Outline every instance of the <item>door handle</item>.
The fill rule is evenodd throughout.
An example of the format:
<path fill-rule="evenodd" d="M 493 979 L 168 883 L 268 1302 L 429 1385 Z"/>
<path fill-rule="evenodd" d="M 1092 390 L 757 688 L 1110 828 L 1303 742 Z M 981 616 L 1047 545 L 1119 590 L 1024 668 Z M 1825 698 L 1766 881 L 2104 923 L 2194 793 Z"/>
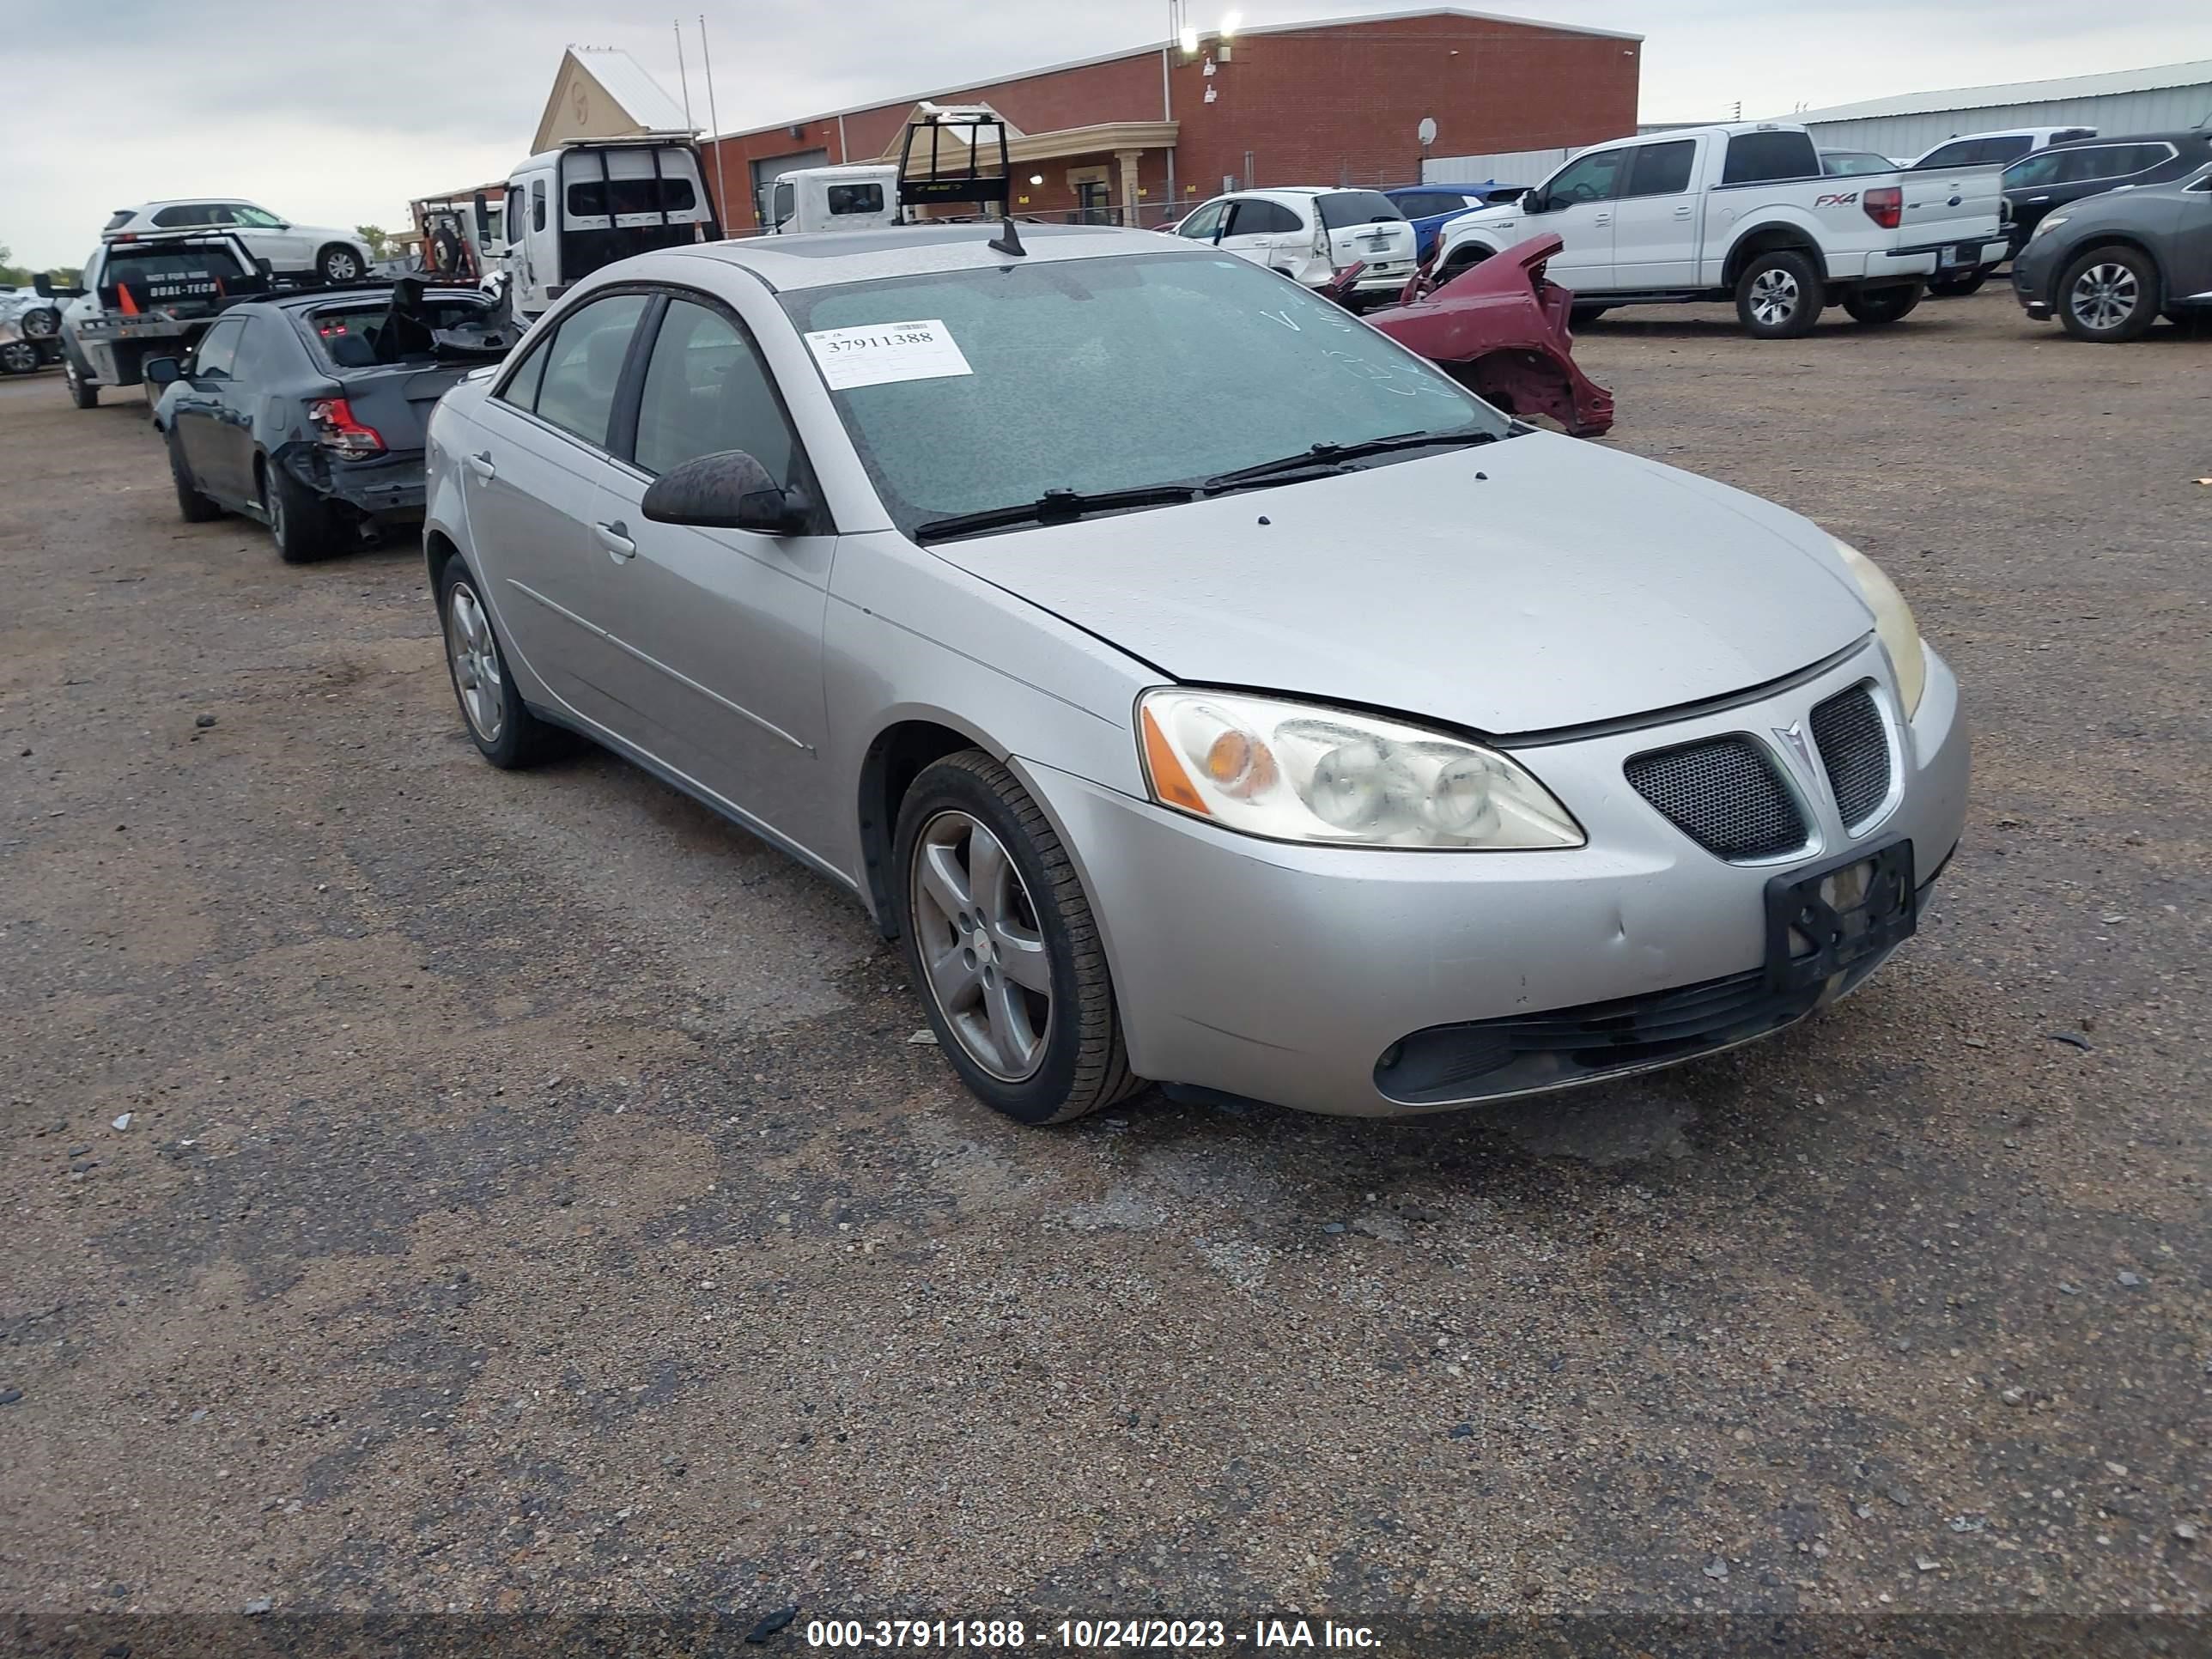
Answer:
<path fill-rule="evenodd" d="M 626 524 L 618 520 L 610 523 L 599 523 L 594 526 L 597 539 L 616 562 L 627 562 L 635 557 L 637 550 L 635 544 L 628 535 Z"/>
<path fill-rule="evenodd" d="M 1688 220 L 1692 215 L 1692 208 L 1686 204 L 1674 210 L 1673 216 L 1677 219 Z"/>
<path fill-rule="evenodd" d="M 1594 216 L 1592 223 L 1596 226 L 1604 226 L 1608 225 L 1613 222 L 1610 213 L 1601 213 Z"/>
<path fill-rule="evenodd" d="M 495 468 L 490 452 L 487 450 L 479 453 L 468 455 L 465 458 L 467 466 L 480 480 L 490 481 L 495 475 Z"/>

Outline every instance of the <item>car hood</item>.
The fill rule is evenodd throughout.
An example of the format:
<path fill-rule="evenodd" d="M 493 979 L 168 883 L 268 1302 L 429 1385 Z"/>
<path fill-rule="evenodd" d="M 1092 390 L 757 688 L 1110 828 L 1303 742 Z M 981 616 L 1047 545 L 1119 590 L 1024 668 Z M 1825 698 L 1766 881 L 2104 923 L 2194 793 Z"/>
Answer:
<path fill-rule="evenodd" d="M 1079 626 L 1181 681 L 1256 689 L 1395 711 L 1501 736 L 1613 720 L 1726 695 L 1787 675 L 1844 648 L 1871 630 L 1872 613 L 1822 531 L 1785 509 L 1691 475 L 1546 432 L 1490 446 L 1182 506 L 933 545 L 932 553 Z"/>

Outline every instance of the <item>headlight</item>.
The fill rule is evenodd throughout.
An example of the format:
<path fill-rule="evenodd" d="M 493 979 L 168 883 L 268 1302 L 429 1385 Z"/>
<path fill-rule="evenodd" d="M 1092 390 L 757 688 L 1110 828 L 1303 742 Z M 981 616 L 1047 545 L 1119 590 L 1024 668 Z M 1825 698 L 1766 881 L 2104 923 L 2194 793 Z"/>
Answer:
<path fill-rule="evenodd" d="M 1138 707 L 1140 748 L 1152 797 L 1158 803 L 1241 832 L 1281 841 L 1437 849 L 1559 848 L 1582 846 L 1586 838 L 1568 811 L 1523 769 L 1506 755 L 1447 736 L 1361 714 L 1253 696 L 1166 687 L 1143 694 Z"/>
<path fill-rule="evenodd" d="M 2031 234 L 2030 241 L 2039 240 L 2068 222 L 2069 216 L 2063 214 L 2051 214 L 2045 216 L 2039 222 Z"/>
<path fill-rule="evenodd" d="M 1890 579 L 1869 558 L 1851 545 L 1832 537 L 1833 545 L 1857 581 L 1875 615 L 1878 635 L 1887 650 L 1897 676 L 1899 690 L 1907 720 L 1916 713 L 1926 684 L 1924 652 L 1917 623 L 1907 603 Z"/>

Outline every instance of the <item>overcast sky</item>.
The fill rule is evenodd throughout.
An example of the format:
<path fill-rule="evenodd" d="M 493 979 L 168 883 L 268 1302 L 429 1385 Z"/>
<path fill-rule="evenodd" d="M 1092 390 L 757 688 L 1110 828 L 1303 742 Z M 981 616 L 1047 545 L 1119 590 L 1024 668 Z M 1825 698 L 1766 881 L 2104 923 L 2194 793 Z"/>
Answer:
<path fill-rule="evenodd" d="M 525 154 L 568 43 L 623 46 L 675 94 L 678 87 L 672 20 L 623 21 L 644 9 L 574 0 L 465 0 L 457 6 L 349 9 L 319 32 L 312 8 L 255 0 L 0 0 L 8 92 L 0 103 L 0 240 L 30 266 L 80 264 L 112 210 L 148 198 L 236 193 L 305 222 L 402 228 L 410 198 L 502 176 Z M 1507 0 L 1480 9 L 1644 33 L 1642 120 L 1721 119 L 1739 99 L 1750 116 L 1897 93 L 2212 58 L 2212 4 L 2204 0 L 2142 0 L 2101 6 L 2055 0 Z M 708 11 L 721 130 L 737 130 L 1160 40 L 1167 33 L 1164 0 L 820 0 L 720 1 Z M 1410 0 L 1236 0 L 1248 24 L 1413 9 Z M 694 0 L 682 0 L 695 116 L 706 125 Z M 1209 27 L 1228 7 L 1193 0 L 1192 21 Z"/>

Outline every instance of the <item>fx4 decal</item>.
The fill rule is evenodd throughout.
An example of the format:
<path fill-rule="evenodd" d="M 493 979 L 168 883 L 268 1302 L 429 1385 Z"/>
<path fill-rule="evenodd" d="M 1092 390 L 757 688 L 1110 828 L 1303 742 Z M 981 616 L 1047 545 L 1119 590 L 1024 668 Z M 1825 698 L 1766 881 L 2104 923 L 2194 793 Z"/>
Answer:
<path fill-rule="evenodd" d="M 1838 194 L 1834 193 L 1824 194 L 1816 198 L 1815 208 L 1837 207 L 1850 205 L 1858 201 L 1858 192 L 1855 191 L 1850 192 Z"/>

